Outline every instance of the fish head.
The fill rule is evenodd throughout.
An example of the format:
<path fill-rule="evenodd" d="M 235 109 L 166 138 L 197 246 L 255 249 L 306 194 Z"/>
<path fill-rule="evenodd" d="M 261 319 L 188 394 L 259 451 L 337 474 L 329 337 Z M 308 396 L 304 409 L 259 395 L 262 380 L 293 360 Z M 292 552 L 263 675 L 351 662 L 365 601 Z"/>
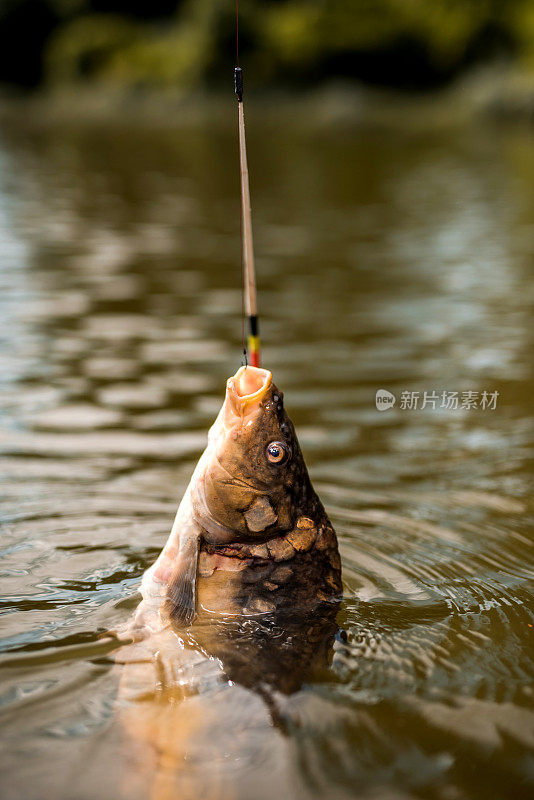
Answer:
<path fill-rule="evenodd" d="M 199 606 L 209 613 L 239 614 L 266 613 L 278 608 L 308 606 L 339 597 L 342 589 L 339 554 L 335 532 L 311 484 L 294 428 L 284 408 L 283 395 L 273 382 L 270 371 L 246 365 L 228 380 L 223 406 L 209 433 L 207 447 L 199 461 L 176 516 L 171 534 L 148 579 L 155 582 L 153 593 L 156 597 L 163 582 L 167 587 L 163 613 L 179 626 L 190 625 Z"/>
<path fill-rule="evenodd" d="M 284 408 L 282 392 L 273 384 L 271 371 L 246 365 L 227 381 L 225 401 L 218 417 L 210 432 L 206 467 L 201 480 L 200 521 L 208 536 L 215 542 L 266 540 L 276 532 L 288 531 L 295 521 L 299 497 L 310 483 L 294 428 Z"/>

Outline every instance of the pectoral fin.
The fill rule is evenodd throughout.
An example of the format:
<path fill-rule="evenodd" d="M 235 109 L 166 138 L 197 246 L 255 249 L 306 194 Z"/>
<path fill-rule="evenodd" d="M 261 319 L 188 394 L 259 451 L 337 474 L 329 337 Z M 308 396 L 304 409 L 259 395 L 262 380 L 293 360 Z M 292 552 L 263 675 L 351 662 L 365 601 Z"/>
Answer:
<path fill-rule="evenodd" d="M 192 624 L 196 614 L 196 583 L 201 530 L 196 523 L 190 523 L 180 530 L 179 537 L 179 551 L 168 582 L 165 606 L 165 611 L 174 624 L 185 626 Z"/>

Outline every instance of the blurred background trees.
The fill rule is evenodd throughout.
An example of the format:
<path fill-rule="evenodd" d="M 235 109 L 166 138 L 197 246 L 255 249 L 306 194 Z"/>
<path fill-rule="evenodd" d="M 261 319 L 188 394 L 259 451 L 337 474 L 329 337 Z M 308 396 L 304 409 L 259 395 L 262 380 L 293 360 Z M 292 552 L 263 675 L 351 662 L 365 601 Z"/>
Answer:
<path fill-rule="evenodd" d="M 248 67 L 247 79 L 259 86 L 307 87 L 333 77 L 404 90 L 438 88 L 474 66 L 504 60 L 526 72 L 534 69 L 534 0 L 240 0 L 240 36 L 242 60 Z M 29 88 L 67 84 L 113 84 L 130 88 L 145 87 L 214 88 L 227 81 L 235 59 L 235 0 L 0 0 L 0 83 Z"/>

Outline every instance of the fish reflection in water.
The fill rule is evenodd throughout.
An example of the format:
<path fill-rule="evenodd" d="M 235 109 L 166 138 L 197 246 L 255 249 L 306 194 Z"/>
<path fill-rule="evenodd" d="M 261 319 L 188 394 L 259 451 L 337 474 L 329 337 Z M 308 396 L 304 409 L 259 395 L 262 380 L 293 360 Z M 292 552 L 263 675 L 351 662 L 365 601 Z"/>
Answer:
<path fill-rule="evenodd" d="M 118 662 L 123 662 L 120 682 L 121 720 L 129 742 L 126 748 L 132 758 L 124 784 L 118 789 L 126 796 L 141 783 L 151 787 L 151 798 L 171 797 L 243 798 L 252 796 L 257 778 L 250 775 L 250 767 L 272 770 L 273 781 L 284 794 L 290 791 L 281 758 L 287 751 L 292 729 L 298 726 L 298 711 L 291 707 L 290 696 L 300 690 L 306 682 L 320 679 L 331 663 L 335 637 L 341 635 L 336 620 L 339 602 L 322 603 L 314 612 L 284 610 L 263 615 L 224 617 L 201 613 L 193 626 L 185 631 L 168 627 L 144 641 L 124 647 L 115 655 Z"/>

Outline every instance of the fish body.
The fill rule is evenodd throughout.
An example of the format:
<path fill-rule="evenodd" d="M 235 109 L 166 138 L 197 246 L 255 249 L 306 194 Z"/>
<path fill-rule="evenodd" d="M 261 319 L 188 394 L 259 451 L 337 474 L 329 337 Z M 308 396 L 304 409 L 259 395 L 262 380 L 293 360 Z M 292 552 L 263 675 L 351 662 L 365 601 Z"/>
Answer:
<path fill-rule="evenodd" d="M 321 503 L 311 484 L 294 428 L 284 408 L 282 392 L 276 387 L 268 370 L 248 366 L 241 368 L 227 383 L 223 406 L 208 435 L 208 444 L 198 463 L 178 510 L 169 538 L 156 562 L 144 575 L 141 589 L 143 601 L 137 617 L 138 625 L 172 623 L 179 626 L 190 625 L 199 611 L 238 614 L 268 613 L 278 609 L 305 607 L 340 598 L 342 590 L 340 560 L 335 532 Z"/>
<path fill-rule="evenodd" d="M 290 700 L 304 683 L 320 679 L 331 660 L 337 628 L 336 617 L 342 592 L 340 562 L 335 532 L 311 484 L 292 423 L 285 412 L 282 396 L 268 371 L 248 366 L 228 380 L 224 402 L 177 512 L 170 536 L 156 562 L 144 574 L 141 590 L 143 598 L 124 642 L 114 655 L 119 671 L 119 716 L 125 743 L 124 785 L 117 787 L 116 798 L 150 797 L 154 800 L 207 797 L 211 800 L 244 800 L 254 795 L 256 778 L 247 766 L 271 759 L 267 773 L 280 776 L 273 793 L 290 797 L 289 778 L 279 767 L 290 758 L 292 744 L 288 732 L 301 712 L 307 719 L 309 694 L 303 692 L 296 712 Z"/>

